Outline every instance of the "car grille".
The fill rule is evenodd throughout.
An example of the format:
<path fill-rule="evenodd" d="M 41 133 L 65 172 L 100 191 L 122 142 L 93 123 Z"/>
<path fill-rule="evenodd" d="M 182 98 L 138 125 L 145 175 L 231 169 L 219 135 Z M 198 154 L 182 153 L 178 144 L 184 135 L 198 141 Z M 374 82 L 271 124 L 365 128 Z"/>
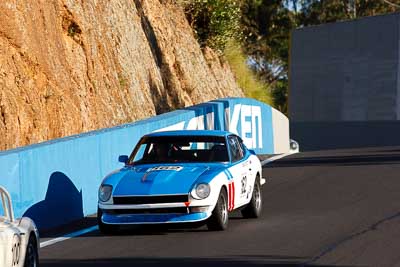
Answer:
<path fill-rule="evenodd" d="M 188 208 L 184 207 L 176 207 L 172 208 L 164 208 L 144 209 L 123 209 L 105 210 L 106 213 L 119 215 L 120 214 L 186 214 L 189 212 Z"/>
<path fill-rule="evenodd" d="M 189 201 L 189 197 L 188 193 L 183 195 L 173 195 L 151 196 L 131 196 L 117 197 L 113 197 L 113 200 L 114 204 L 125 204 L 129 205 L 144 204 L 150 204 L 171 203 L 180 203 L 187 202 Z"/>

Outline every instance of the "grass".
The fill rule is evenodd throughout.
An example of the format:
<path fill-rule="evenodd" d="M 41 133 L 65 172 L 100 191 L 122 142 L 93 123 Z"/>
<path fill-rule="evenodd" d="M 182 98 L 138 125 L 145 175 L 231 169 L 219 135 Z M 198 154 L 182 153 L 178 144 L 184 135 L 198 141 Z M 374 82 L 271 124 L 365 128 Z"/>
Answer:
<path fill-rule="evenodd" d="M 72 38 L 77 34 L 81 34 L 81 32 L 82 32 L 80 28 L 75 22 L 71 22 L 71 23 L 68 28 L 68 36 L 72 37 Z"/>
<path fill-rule="evenodd" d="M 246 97 L 253 98 L 270 105 L 273 103 L 270 91 L 268 84 L 260 80 L 257 76 L 249 67 L 246 62 L 247 59 L 245 54 L 242 51 L 240 45 L 234 42 L 235 41 L 230 41 L 227 45 L 224 52 L 225 57 L 229 64 L 235 76 L 237 82 L 239 86 L 243 91 Z"/>
<path fill-rule="evenodd" d="M 128 85 L 128 81 L 124 76 L 123 74 L 119 72 L 118 75 L 119 84 L 121 88 L 126 88 Z"/>

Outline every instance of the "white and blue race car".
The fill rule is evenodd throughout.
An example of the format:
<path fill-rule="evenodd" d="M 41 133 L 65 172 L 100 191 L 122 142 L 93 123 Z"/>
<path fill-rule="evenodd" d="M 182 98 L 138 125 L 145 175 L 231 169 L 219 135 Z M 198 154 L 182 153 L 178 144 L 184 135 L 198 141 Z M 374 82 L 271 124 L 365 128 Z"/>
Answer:
<path fill-rule="evenodd" d="M 103 181 L 99 189 L 98 212 L 97 217 L 100 230 L 105 234 L 114 233 L 122 225 L 147 224 L 163 224 L 197 222 L 203 222 L 207 224 L 209 230 L 225 230 L 228 225 L 228 213 L 240 207 L 243 216 L 247 218 L 256 218 L 260 216 L 262 208 L 261 186 L 265 181 L 262 177 L 262 170 L 260 161 L 253 151 L 246 148 L 240 137 L 229 132 L 221 131 L 201 131 L 174 131 L 153 133 L 142 137 L 134 149 L 130 156 L 120 156 L 119 161 L 125 163 L 124 167 L 108 175 Z"/>

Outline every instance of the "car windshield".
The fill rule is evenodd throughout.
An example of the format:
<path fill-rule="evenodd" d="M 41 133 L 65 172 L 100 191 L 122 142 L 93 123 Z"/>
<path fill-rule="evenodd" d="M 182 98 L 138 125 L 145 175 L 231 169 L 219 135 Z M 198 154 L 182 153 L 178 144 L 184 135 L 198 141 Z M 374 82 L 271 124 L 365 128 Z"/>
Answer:
<path fill-rule="evenodd" d="M 146 137 L 142 138 L 133 151 L 129 159 L 128 164 L 153 163 L 164 163 L 187 162 L 226 162 L 230 160 L 227 151 L 224 137 L 214 136 L 160 136 L 152 137 Z"/>

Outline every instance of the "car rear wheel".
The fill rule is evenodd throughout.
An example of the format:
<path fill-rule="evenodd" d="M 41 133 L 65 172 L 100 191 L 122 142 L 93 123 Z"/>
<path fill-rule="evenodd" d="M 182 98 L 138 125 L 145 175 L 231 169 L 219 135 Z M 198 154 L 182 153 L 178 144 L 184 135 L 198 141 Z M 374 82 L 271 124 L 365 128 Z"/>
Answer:
<path fill-rule="evenodd" d="M 24 267 L 34 267 L 38 266 L 39 257 L 38 254 L 38 248 L 37 246 L 35 237 L 32 235 L 30 235 L 27 247 L 25 256 Z"/>
<path fill-rule="evenodd" d="M 222 189 L 219 196 L 217 203 L 213 211 L 211 216 L 208 220 L 207 225 L 208 229 L 212 231 L 221 231 L 226 229 L 228 225 L 228 216 L 227 199 L 227 195 L 226 190 Z"/>
<path fill-rule="evenodd" d="M 97 219 L 100 232 L 106 235 L 111 235 L 117 233 L 119 229 L 119 225 L 115 225 L 107 224 L 103 223 L 101 219 L 102 215 L 103 214 L 101 209 L 98 209 L 97 215 Z"/>
<path fill-rule="evenodd" d="M 256 180 L 254 186 L 252 197 L 249 203 L 245 208 L 241 210 L 242 216 L 245 218 L 256 218 L 260 217 L 262 209 L 262 199 L 261 188 L 259 180 L 259 178 L 257 175 Z"/>

